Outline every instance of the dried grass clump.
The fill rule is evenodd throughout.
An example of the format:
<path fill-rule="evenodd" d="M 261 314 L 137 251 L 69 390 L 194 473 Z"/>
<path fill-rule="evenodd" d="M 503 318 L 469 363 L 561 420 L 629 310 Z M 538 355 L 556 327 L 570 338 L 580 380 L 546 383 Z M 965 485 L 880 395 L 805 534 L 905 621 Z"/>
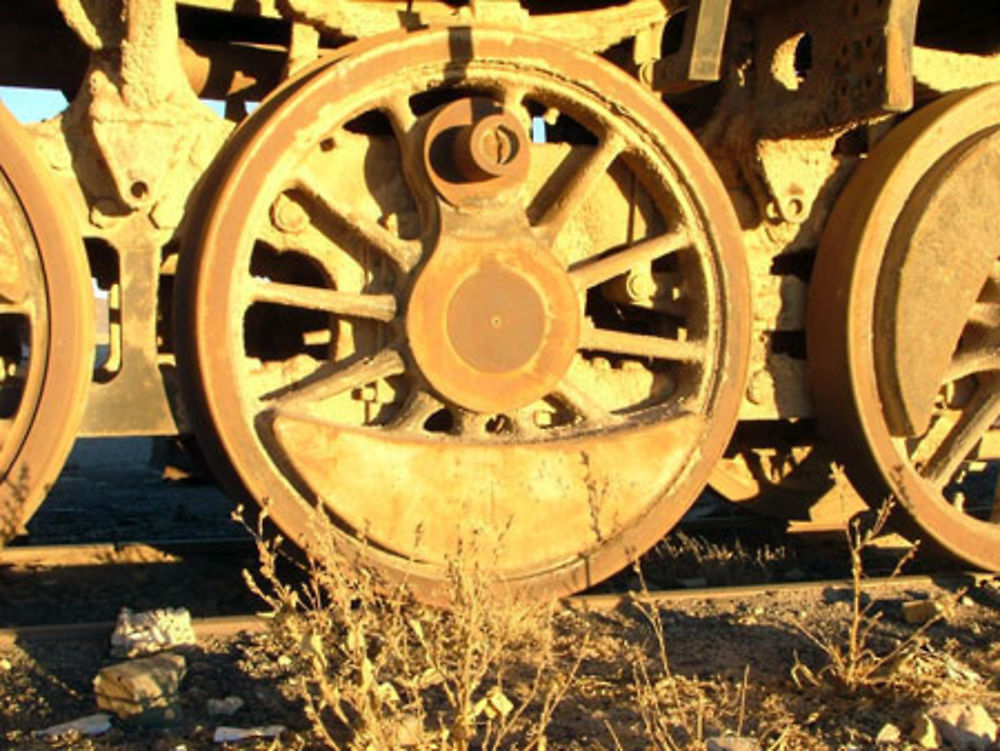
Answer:
<path fill-rule="evenodd" d="M 685 751 L 706 748 L 706 741 L 709 737 L 731 733 L 740 736 L 747 722 L 747 702 L 750 689 L 748 665 L 744 670 L 742 680 L 737 685 L 716 675 L 703 678 L 675 674 L 671 668 L 663 612 L 658 605 L 645 599 L 649 593 L 641 570 L 637 563 L 635 569 L 641 583 L 641 591 L 630 603 L 639 613 L 647 629 L 644 643 L 622 644 L 623 650 L 632 668 L 632 688 L 633 705 L 640 718 L 645 748 L 657 751 Z M 607 728 L 616 751 L 624 751 L 616 729 L 609 724 Z"/>
<path fill-rule="evenodd" d="M 328 748 L 371 751 L 400 748 L 464 751 L 468 749 L 545 749 L 551 714 L 573 684 L 579 662 L 561 661 L 553 624 L 556 604 L 525 601 L 490 577 L 472 545 L 458 551 L 447 567 L 446 608 L 433 608 L 419 603 L 406 583 L 388 583 L 364 562 L 364 556 L 337 548 L 333 533 L 315 536 L 326 541 L 322 549 L 305 551 L 304 561 L 293 560 L 301 575 L 296 585 L 278 573 L 280 539 L 267 540 L 260 523 L 253 531 L 261 564 L 256 575 L 244 572 L 249 586 L 273 610 L 273 648 L 292 658 L 298 669 L 297 690 L 314 733 Z M 314 521 L 323 530 L 329 521 L 319 518 Z"/>
<path fill-rule="evenodd" d="M 730 544 L 720 544 L 676 530 L 657 545 L 653 551 L 646 556 L 645 569 L 646 577 L 658 581 L 668 582 L 689 578 L 703 578 L 710 585 L 717 586 L 755 583 L 772 581 L 775 577 L 775 572 L 789 569 L 796 565 L 793 552 L 781 545 L 766 545 L 748 548 L 738 538 Z"/>
<path fill-rule="evenodd" d="M 843 624 L 834 624 L 833 632 L 821 633 L 798 622 L 793 625 L 823 652 L 827 663 L 816 673 L 797 659 L 792 669 L 792 678 L 798 685 L 827 686 L 852 694 L 862 689 L 880 688 L 905 689 L 913 693 L 920 693 L 920 674 L 902 668 L 916 663 L 917 657 L 927 644 L 926 632 L 954 609 L 955 602 L 964 594 L 964 590 L 948 597 L 936 615 L 921 624 L 903 638 L 895 639 L 891 647 L 880 651 L 874 645 L 875 632 L 883 614 L 875 611 L 877 601 L 865 593 L 864 553 L 882 533 L 894 507 L 892 499 L 885 501 L 867 524 L 860 518 L 853 519 L 846 532 L 850 554 L 852 578 L 850 614 Z M 917 543 L 896 562 L 889 579 L 898 577 L 916 554 L 918 548 Z"/>

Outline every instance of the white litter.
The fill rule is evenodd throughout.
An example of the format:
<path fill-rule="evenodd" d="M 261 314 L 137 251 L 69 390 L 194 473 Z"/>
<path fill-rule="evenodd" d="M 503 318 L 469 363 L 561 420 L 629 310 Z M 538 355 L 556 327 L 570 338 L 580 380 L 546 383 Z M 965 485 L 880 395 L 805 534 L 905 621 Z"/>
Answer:
<path fill-rule="evenodd" d="M 281 725 L 268 725 L 270 726 L 243 728 L 221 726 L 216 729 L 213 738 L 214 742 L 218 743 L 237 742 L 248 739 L 257 738 L 277 738 L 285 731 L 285 727 Z"/>
<path fill-rule="evenodd" d="M 113 657 L 126 658 L 151 654 L 180 645 L 192 645 L 196 643 L 196 637 L 193 630 L 189 611 L 183 608 L 171 609 L 160 609 L 136 613 L 127 608 L 122 608 L 117 620 L 116 626 L 111 638 L 111 653 Z"/>
<path fill-rule="evenodd" d="M 101 713 L 80 718 L 33 732 L 34 736 L 54 738 L 76 732 L 85 736 L 97 736 L 106 732 L 111 728 L 110 715 Z"/>

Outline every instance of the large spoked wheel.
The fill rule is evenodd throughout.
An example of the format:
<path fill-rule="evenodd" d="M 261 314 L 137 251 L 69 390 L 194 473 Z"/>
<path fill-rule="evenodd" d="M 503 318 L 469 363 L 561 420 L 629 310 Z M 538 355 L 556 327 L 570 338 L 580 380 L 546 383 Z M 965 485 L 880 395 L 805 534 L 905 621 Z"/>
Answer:
<path fill-rule="evenodd" d="M 8 111 L 0 106 L 0 474 L 0 544 L 21 531 L 64 465 L 82 415 L 93 362 L 93 309 L 89 272 L 82 244 L 67 222 L 68 212 L 58 200 L 58 192 L 35 159 L 32 146 Z"/>
<path fill-rule="evenodd" d="M 501 578 L 536 592 L 575 591 L 612 573 L 661 537 L 688 510 L 732 432 L 743 383 L 748 333 L 748 287 L 735 221 L 726 195 L 703 152 L 679 122 L 620 71 L 595 58 L 532 37 L 467 28 L 430 30 L 363 44 L 283 90 L 243 126 L 187 259 L 188 299 L 181 333 L 194 347 L 182 364 L 204 412 L 217 461 L 228 461 L 252 498 L 267 501 L 275 522 L 302 544 L 313 543 L 309 509 L 323 507 L 343 545 L 364 538 L 366 555 L 389 576 L 407 576 L 423 597 L 436 598 L 449 558 L 472 540 Z M 549 124 L 545 144 L 530 138 L 542 115 Z"/>
<path fill-rule="evenodd" d="M 822 242 L 813 278 L 807 329 L 812 383 L 819 417 L 848 460 L 847 471 L 870 501 L 895 495 L 928 539 L 973 565 L 1000 571 L 1000 502 L 996 491 L 1000 460 L 1000 356 L 1000 211 L 1000 86 L 948 96 L 910 117 L 877 145 L 839 199 Z"/>

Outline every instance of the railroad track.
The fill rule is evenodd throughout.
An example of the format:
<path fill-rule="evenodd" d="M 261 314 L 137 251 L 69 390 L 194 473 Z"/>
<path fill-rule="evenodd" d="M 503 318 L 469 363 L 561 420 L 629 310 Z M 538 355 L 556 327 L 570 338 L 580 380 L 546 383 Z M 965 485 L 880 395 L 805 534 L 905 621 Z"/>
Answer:
<path fill-rule="evenodd" d="M 828 590 L 850 591 L 854 585 L 849 579 L 820 580 L 707 587 L 581 594 L 565 598 L 567 607 L 584 612 L 608 612 L 633 603 L 660 606 L 696 601 L 739 600 L 789 593 L 818 594 Z M 34 625 L 0 629 L 0 649 L 24 642 L 77 641 L 109 638 L 115 624 L 111 622 Z M 864 585 L 866 591 L 878 589 L 888 590 L 925 589 L 934 587 L 955 590 L 965 587 L 973 589 L 988 581 L 998 579 L 997 575 L 973 571 L 956 573 L 903 575 L 892 577 L 878 577 L 866 579 Z M 258 614 L 233 615 L 192 619 L 193 627 L 198 638 L 222 638 L 242 633 L 259 633 L 266 630 L 269 620 L 266 616 Z M 1000 607 L 1000 601 L 994 600 L 994 605 Z"/>
<path fill-rule="evenodd" d="M 223 537 L 219 538 L 182 538 L 153 541 L 103 542 L 75 544 L 66 543 L 14 545 L 0 548 L 0 566 L 90 566 L 130 563 L 168 562 L 187 555 L 224 555 L 248 553 L 253 550 L 253 541 L 247 537 Z M 842 531 L 824 526 L 811 526 L 804 524 L 783 525 L 781 521 L 761 516 L 743 514 L 736 516 L 708 516 L 684 522 L 676 530 L 689 535 L 738 532 L 757 533 L 770 533 L 840 539 Z"/>
<path fill-rule="evenodd" d="M 0 566 L 49 566 L 53 567 L 148 563 L 169 563 L 189 555 L 236 555 L 252 552 L 254 541 L 245 537 L 224 537 L 226 538 L 178 539 L 160 541 L 71 544 L 51 544 L 14 546 L 0 549 Z"/>

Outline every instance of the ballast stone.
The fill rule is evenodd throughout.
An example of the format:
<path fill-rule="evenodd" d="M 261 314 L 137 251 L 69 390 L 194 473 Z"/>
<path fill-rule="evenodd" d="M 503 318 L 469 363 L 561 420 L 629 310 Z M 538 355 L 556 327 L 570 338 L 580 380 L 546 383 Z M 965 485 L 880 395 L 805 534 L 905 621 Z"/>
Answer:
<path fill-rule="evenodd" d="M 163 653 L 151 657 L 136 659 L 103 668 L 94 680 L 94 689 L 99 709 L 112 712 L 122 719 L 133 718 L 146 721 L 172 721 L 179 716 L 177 698 L 180 685 L 186 671 L 186 662 L 183 656 L 171 653 Z"/>

